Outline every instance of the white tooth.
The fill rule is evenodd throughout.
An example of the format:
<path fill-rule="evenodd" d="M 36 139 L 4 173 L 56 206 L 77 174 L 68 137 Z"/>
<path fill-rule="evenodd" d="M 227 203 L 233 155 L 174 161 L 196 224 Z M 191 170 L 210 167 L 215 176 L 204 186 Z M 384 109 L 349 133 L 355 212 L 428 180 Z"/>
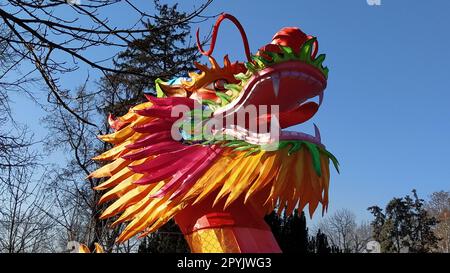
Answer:
<path fill-rule="evenodd" d="M 272 75 L 272 79 L 273 91 L 275 95 L 275 97 L 278 97 L 279 93 L 279 83 L 280 81 L 279 74 L 276 73 Z"/>
<path fill-rule="evenodd" d="M 315 135 L 315 139 L 319 142 L 321 143 L 321 139 L 320 132 L 317 126 L 316 125 L 315 123 L 314 125 Z"/>

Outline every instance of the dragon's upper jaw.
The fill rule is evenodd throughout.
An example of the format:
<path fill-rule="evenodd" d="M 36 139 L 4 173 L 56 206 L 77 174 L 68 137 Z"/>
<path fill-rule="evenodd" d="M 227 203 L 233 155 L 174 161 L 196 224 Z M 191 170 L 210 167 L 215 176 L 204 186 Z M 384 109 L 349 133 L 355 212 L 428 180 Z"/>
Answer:
<path fill-rule="evenodd" d="M 222 115 L 226 117 L 235 114 L 240 111 L 246 111 L 246 107 L 254 105 L 258 112 L 258 119 L 261 119 L 265 114 L 268 122 L 274 114 L 270 112 L 271 106 L 278 106 L 279 123 L 281 128 L 285 128 L 302 123 L 312 118 L 319 108 L 327 82 L 326 78 L 321 71 L 313 66 L 301 61 L 289 61 L 276 64 L 260 71 L 249 79 L 238 97 L 229 104 L 215 111 L 214 116 Z M 316 132 L 316 138 L 302 133 L 298 134 L 287 132 L 281 132 L 281 138 L 298 138 L 312 140 L 315 142 L 320 142 L 320 137 Z M 260 112 L 259 106 L 267 106 L 267 113 Z M 309 101 L 311 98 L 319 97 L 318 102 Z M 246 126 L 240 125 L 241 128 Z"/>

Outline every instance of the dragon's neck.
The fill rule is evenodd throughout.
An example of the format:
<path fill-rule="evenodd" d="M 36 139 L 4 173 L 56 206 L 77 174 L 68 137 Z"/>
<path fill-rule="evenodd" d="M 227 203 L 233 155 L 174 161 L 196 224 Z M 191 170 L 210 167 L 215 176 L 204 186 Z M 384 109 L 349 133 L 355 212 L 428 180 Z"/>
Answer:
<path fill-rule="evenodd" d="M 230 205 L 227 209 L 223 210 L 224 203 L 220 202 L 213 207 L 214 198 L 210 197 L 195 205 L 184 209 L 174 218 L 181 229 L 193 253 L 279 253 L 281 251 L 269 227 L 264 220 L 264 213 L 261 213 L 261 208 L 255 208 L 251 203 L 245 206 L 241 205 L 244 200 L 240 200 Z"/>

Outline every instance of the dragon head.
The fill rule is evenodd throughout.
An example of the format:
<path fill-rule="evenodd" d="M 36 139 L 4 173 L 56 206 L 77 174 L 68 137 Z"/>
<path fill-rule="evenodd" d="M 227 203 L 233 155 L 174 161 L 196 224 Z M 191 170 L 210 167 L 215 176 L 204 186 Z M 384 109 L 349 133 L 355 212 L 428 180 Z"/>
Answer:
<path fill-rule="evenodd" d="M 262 127 L 269 128 L 275 117 L 278 124 L 276 135 L 282 140 L 305 140 L 321 145 L 320 134 L 315 125 L 315 136 L 297 132 L 280 130 L 288 127 L 302 123 L 313 117 L 318 110 L 323 98 L 323 93 L 327 83 L 328 69 L 322 65 L 325 58 L 324 54 L 318 55 L 318 43 L 316 38 L 305 34 L 297 27 L 286 27 L 277 32 L 270 43 L 260 48 L 255 55 L 251 55 L 246 36 L 239 22 L 229 14 L 222 14 L 214 28 L 211 47 L 207 53 L 198 42 L 200 52 L 208 57 L 211 63 L 211 68 L 201 64 L 194 63 L 201 73 L 190 72 L 190 78 L 183 78 L 167 82 L 157 80 L 157 88 L 159 96 L 185 96 L 196 100 L 204 105 L 205 112 L 202 116 L 202 120 L 213 120 L 216 125 L 220 119 L 221 128 L 211 125 L 209 135 L 228 135 L 255 144 L 269 143 L 273 134 L 269 137 L 266 130 L 261 130 Z M 230 62 L 227 55 L 224 59 L 224 66 L 220 67 L 212 56 L 219 26 L 224 19 L 229 19 L 236 24 L 241 33 L 244 43 L 248 62 Z M 245 117 L 239 121 L 236 117 L 240 114 Z M 203 129 L 201 138 L 205 140 L 205 129 Z"/>

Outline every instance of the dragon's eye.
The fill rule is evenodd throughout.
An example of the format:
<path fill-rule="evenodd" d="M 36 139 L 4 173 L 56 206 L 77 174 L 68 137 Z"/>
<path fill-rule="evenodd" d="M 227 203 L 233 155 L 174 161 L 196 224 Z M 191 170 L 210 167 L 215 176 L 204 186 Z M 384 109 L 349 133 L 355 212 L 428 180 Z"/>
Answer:
<path fill-rule="evenodd" d="M 211 90 L 220 91 L 224 91 L 226 90 L 225 85 L 229 83 L 224 79 L 218 79 L 204 87 Z"/>
<path fill-rule="evenodd" d="M 227 81 L 223 79 L 219 79 L 214 82 L 214 86 L 215 90 L 221 91 L 226 90 L 225 85 L 229 83 Z"/>

